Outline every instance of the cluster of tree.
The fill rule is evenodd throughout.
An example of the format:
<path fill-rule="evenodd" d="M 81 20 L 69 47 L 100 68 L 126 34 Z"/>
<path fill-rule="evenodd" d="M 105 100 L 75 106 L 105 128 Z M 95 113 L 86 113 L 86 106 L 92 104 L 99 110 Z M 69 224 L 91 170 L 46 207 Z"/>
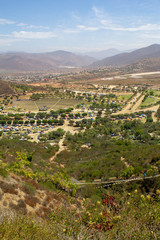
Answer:
<path fill-rule="evenodd" d="M 14 88 L 18 94 L 19 93 L 22 92 L 22 93 L 29 92 L 35 90 L 35 88 L 36 87 L 22 84 L 16 84 L 18 83 L 14 84 L 11 84 L 12 88 Z"/>
<path fill-rule="evenodd" d="M 65 133 L 63 129 L 59 128 L 55 131 L 52 131 L 46 134 L 41 135 L 39 138 L 40 141 L 47 142 L 49 140 L 58 140 L 63 137 L 64 133 Z"/>
<path fill-rule="evenodd" d="M 129 113 L 122 114 L 112 115 L 112 119 L 115 119 L 119 120 L 131 118 L 138 118 L 144 116 L 146 117 L 146 122 L 153 122 L 152 116 L 152 112 L 150 111 L 145 111 L 147 112 L 141 111 L 139 112 L 138 112 L 127 114 Z"/>
<path fill-rule="evenodd" d="M 115 111 L 119 110 L 123 107 L 122 106 L 120 103 L 114 102 L 110 102 L 112 103 L 106 102 L 108 103 L 103 102 L 103 99 L 100 103 L 94 102 L 90 105 L 90 109 L 94 110 L 92 109 L 98 109 L 102 110 L 104 109 L 109 110 L 111 109 Z"/>
<path fill-rule="evenodd" d="M 30 97 L 30 99 L 35 101 L 40 99 L 53 97 L 53 95 L 52 94 L 44 93 L 33 93 Z"/>
<path fill-rule="evenodd" d="M 58 138 L 58 139 L 62 137 L 64 134 L 64 130 L 60 128 L 59 128 L 55 131 L 49 132 L 47 136 L 48 136 L 48 140 L 53 140 Z"/>
<path fill-rule="evenodd" d="M 40 124 L 47 125 L 45 124 L 54 125 L 62 125 L 64 124 L 64 120 L 61 118 L 59 119 L 51 119 L 47 120 L 49 119 L 37 120 L 33 119 L 29 120 L 16 120 L 18 119 L 12 120 L 0 120 L 0 125 L 2 125 L 3 126 L 7 124 L 8 125 L 12 125 L 14 126 L 18 124 L 23 125 L 23 124 L 26 125 L 30 124 L 32 125 L 36 123 L 38 125 L 42 125 Z"/>
<path fill-rule="evenodd" d="M 26 123 L 24 124 L 32 123 L 32 124 L 36 122 L 39 124 L 42 123 L 51 123 L 49 124 L 56 123 L 62 123 L 59 125 L 62 125 L 63 119 L 66 118 L 67 114 L 70 118 L 79 117 L 80 115 L 79 113 L 78 113 L 74 115 L 70 112 L 74 109 L 73 108 L 69 108 L 67 109 L 61 109 L 57 111 L 51 111 L 50 113 L 44 112 L 33 113 L 29 113 L 23 114 L 25 113 L 19 114 L 14 114 L 8 113 L 8 115 L 6 115 L 0 114 L 0 124 L 2 125 L 9 124 L 7 125 L 16 124 L 21 124 Z M 23 121 L 24 117 L 26 117 L 29 119 L 25 121 Z M 88 114 L 84 113 L 81 115 L 86 116 Z M 59 117 L 61 118 L 59 120 L 55 120 Z"/>

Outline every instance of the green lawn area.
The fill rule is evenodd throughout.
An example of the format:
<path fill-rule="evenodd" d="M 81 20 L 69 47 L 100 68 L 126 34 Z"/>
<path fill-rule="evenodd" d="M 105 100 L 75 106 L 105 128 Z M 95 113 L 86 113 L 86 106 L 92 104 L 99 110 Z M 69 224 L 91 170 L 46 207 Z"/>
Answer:
<path fill-rule="evenodd" d="M 158 90 L 148 90 L 145 92 L 152 96 L 160 96 L 160 91 Z"/>
<path fill-rule="evenodd" d="M 147 107 L 156 103 L 159 101 L 160 101 L 159 99 L 152 97 L 147 97 L 145 100 L 140 106 L 140 107 L 144 108 L 142 107 Z"/>
<path fill-rule="evenodd" d="M 154 91 L 154 96 L 160 96 L 160 91 Z"/>
<path fill-rule="evenodd" d="M 129 95 L 124 95 L 118 96 L 118 100 L 121 101 L 123 100 L 126 101 L 133 95 L 131 94 L 127 94 Z"/>

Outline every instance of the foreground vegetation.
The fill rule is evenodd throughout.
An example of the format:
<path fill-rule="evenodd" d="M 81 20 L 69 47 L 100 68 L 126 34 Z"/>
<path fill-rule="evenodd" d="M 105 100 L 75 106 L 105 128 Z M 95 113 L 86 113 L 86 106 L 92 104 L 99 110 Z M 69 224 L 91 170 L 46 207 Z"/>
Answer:
<path fill-rule="evenodd" d="M 1 239 L 113 239 L 160 239 L 160 178 L 146 179 L 132 183 L 96 188 L 96 185 L 79 188 L 69 177 L 73 177 L 79 180 L 93 181 L 95 179 L 100 178 L 107 181 L 110 177 L 125 178 L 129 178 L 137 176 L 143 176 L 144 171 L 149 176 L 159 175 L 160 169 L 160 163 L 159 140 L 158 138 L 160 126 L 159 122 L 155 123 L 151 121 L 147 121 L 143 123 L 139 120 L 128 121 L 128 120 L 113 121 L 106 118 L 99 117 L 93 122 L 89 120 L 86 125 L 82 126 L 85 131 L 74 135 L 67 133 L 66 135 L 65 144 L 70 151 L 61 152 L 53 162 L 49 160 L 58 150 L 58 145 L 51 146 L 47 143 L 33 143 L 25 141 L 21 141 L 17 138 L 13 139 L 2 138 L 0 141 L 0 155 L 1 161 L 0 174 L 5 182 L 9 182 L 10 173 L 25 177 L 26 183 L 23 184 L 23 190 L 29 194 L 21 203 L 20 199 L 16 205 L 11 204 L 9 209 L 4 208 L 1 212 L 1 222 L 0 235 Z M 52 198 L 59 198 L 59 193 L 64 195 L 59 200 L 58 204 L 54 205 L 50 208 L 44 207 L 49 205 L 50 198 L 46 198 L 45 203 L 37 201 L 39 188 L 42 192 L 42 187 L 46 194 Z M 28 205 L 36 209 L 37 204 L 45 204 L 39 212 L 29 215 L 26 210 Z M 14 196 L 18 190 L 3 186 L 4 191 L 3 198 L 7 192 Z M 148 112 L 148 119 L 151 117 Z M 65 168 L 60 166 L 65 164 Z M 50 194 L 54 192 L 54 197 Z"/>
<path fill-rule="evenodd" d="M 136 239 L 134 240 L 143 239 L 149 240 L 152 239 L 160 239 L 160 230 L 159 226 L 160 220 L 160 190 L 156 190 L 156 192 L 145 192 L 143 184 L 134 186 L 122 187 L 115 189 L 108 189 L 102 194 L 100 190 L 92 189 L 88 190 L 84 188 L 83 194 L 89 191 L 96 195 L 91 195 L 82 199 L 79 213 L 77 214 L 75 209 L 65 207 L 54 210 L 44 219 L 40 219 L 25 217 L 21 215 L 13 214 L 13 212 L 5 212 L 5 209 L 1 214 L 1 220 L 0 237 L 7 240 L 12 239 L 69 239 L 119 239 Z M 70 201 L 74 201 L 71 198 Z M 134 187 L 139 187 L 138 189 Z"/>
<path fill-rule="evenodd" d="M 152 111 L 142 112 L 143 111 L 123 114 L 115 114 L 126 106 L 128 100 L 133 100 L 136 93 L 129 94 L 118 97 L 114 94 L 98 95 L 84 93 L 77 95 L 69 91 L 66 93 L 67 99 L 77 103 L 84 99 L 84 103 L 78 104 L 76 109 L 81 111 L 73 112 L 74 108 L 62 109 L 48 112 L 29 113 L 0 115 L 0 123 L 2 127 L 7 124 L 11 128 L 17 125 L 43 125 L 58 126 L 62 127 L 42 135 L 38 143 L 20 139 L 11 134 L 5 134 L 5 128 L 0 134 L 0 238 L 5 240 L 14 239 L 83 239 L 93 239 L 97 240 L 110 239 L 117 240 L 130 239 L 141 240 L 160 239 L 160 150 L 159 146 L 160 124 L 160 109 L 156 114 L 157 122 L 153 121 Z M 141 178 L 133 182 L 122 182 L 118 185 L 103 185 L 102 182 L 126 179 L 135 179 Z M 35 100 L 44 102 L 45 94 L 33 93 L 29 102 Z M 148 97 L 159 93 L 149 92 L 144 99 L 144 104 L 154 104 L 153 98 Z M 65 121 L 76 131 L 68 132 L 62 128 Z M 6 98 L 0 111 L 6 106 L 11 99 Z M 25 93 L 28 89 L 16 86 Z M 61 92 L 57 92 L 57 97 L 63 97 Z M 63 140 L 63 151 L 59 149 Z M 47 95 L 49 103 L 52 96 Z"/>

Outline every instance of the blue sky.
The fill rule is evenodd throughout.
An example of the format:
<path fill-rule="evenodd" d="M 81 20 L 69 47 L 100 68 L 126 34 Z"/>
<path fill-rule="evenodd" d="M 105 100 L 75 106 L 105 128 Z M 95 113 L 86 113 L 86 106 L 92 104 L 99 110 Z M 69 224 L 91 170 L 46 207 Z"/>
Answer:
<path fill-rule="evenodd" d="M 54 51 L 58 49 L 76 52 L 97 51 L 112 48 L 116 48 L 120 50 L 133 49 L 143 47 L 155 43 L 160 43 L 160 16 L 159 12 L 160 8 L 160 0 L 74 0 L 0 0 L 0 52 L 13 51 L 38 52 Z"/>

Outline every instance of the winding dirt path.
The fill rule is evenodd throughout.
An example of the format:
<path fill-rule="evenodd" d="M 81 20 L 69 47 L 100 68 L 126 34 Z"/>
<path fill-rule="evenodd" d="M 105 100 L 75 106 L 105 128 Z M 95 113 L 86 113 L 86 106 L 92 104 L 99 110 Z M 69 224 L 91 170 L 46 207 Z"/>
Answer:
<path fill-rule="evenodd" d="M 153 122 L 157 122 L 157 117 L 155 117 L 156 113 L 157 112 L 153 112 L 152 115 Z"/>
<path fill-rule="evenodd" d="M 63 136 L 62 140 L 61 138 L 58 144 L 59 146 L 59 150 L 54 154 L 56 155 L 54 155 L 50 158 L 50 162 L 53 162 L 54 160 L 60 152 L 66 149 L 66 146 L 63 145 L 65 138 L 66 134 L 66 132 Z"/>
<path fill-rule="evenodd" d="M 127 168 L 131 166 L 127 163 L 129 162 L 126 162 L 124 157 L 121 157 L 121 161 L 124 163 Z"/>
<path fill-rule="evenodd" d="M 50 162 L 53 162 L 55 158 L 56 158 L 59 153 L 68 148 L 63 144 L 66 136 L 66 133 L 69 132 L 73 134 L 79 132 L 79 130 L 72 126 L 69 126 L 69 121 L 67 120 L 66 119 L 63 126 L 60 126 L 60 129 L 61 128 L 65 131 L 65 135 L 64 133 L 62 140 L 61 138 L 58 144 L 59 146 L 59 150 L 50 158 Z M 53 128 L 55 129 L 51 131 L 53 131 L 59 128 L 59 127 L 55 127 L 57 128 Z"/>

